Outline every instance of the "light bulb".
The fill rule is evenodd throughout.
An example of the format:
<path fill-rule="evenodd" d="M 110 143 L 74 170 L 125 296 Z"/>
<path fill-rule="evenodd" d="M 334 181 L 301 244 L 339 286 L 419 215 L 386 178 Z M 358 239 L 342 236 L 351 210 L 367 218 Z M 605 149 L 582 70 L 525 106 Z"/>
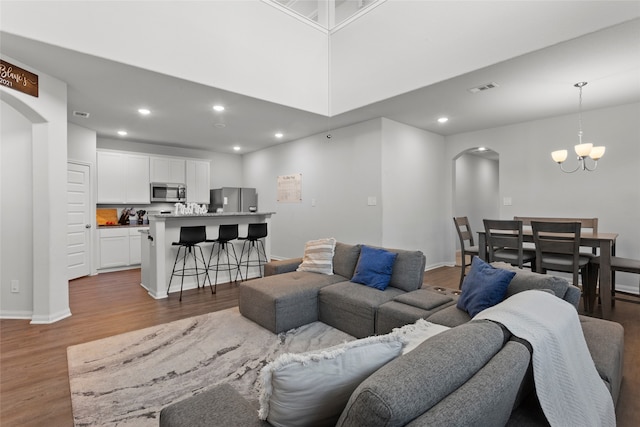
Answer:
<path fill-rule="evenodd" d="M 565 161 L 569 152 L 566 150 L 558 150 L 551 153 L 552 159 L 557 163 L 561 163 Z"/>
<path fill-rule="evenodd" d="M 604 155 L 605 151 L 605 146 L 597 146 L 592 148 L 590 153 L 589 156 L 590 157 L 594 160 L 598 160 L 599 159 Z"/>
<path fill-rule="evenodd" d="M 585 157 L 589 155 L 594 144 L 590 143 L 582 143 L 584 144 L 579 144 L 574 147 L 576 154 L 581 157 Z"/>

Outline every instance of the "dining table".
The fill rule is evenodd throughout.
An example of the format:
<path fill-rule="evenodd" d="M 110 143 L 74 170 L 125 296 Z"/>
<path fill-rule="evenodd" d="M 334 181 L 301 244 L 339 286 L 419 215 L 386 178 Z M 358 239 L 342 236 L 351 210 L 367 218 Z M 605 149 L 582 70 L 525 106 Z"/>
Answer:
<path fill-rule="evenodd" d="M 618 233 L 599 232 L 595 232 L 591 230 L 582 230 L 580 236 L 580 246 L 584 247 L 599 248 L 600 254 L 599 284 L 600 288 L 600 297 L 602 309 L 602 318 L 607 319 L 611 318 L 612 285 L 611 257 L 615 255 L 615 246 Z M 479 258 L 488 261 L 487 254 L 486 234 L 485 231 L 478 231 L 478 238 Z M 595 293 L 590 291 L 587 295 L 588 307 L 585 307 L 585 311 L 593 311 L 595 300 Z M 523 229 L 523 242 L 528 243 L 533 243 L 533 234 L 531 229 Z"/>

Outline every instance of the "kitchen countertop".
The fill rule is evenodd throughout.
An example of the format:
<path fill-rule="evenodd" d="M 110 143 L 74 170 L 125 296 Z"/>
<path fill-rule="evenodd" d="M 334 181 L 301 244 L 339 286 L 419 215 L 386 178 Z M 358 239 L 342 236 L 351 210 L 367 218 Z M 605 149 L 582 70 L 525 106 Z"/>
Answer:
<path fill-rule="evenodd" d="M 199 214 L 147 214 L 151 218 L 177 218 L 200 217 L 218 217 L 241 216 L 257 216 L 272 215 L 276 212 L 229 212 L 215 213 L 209 212 L 211 213 Z"/>
<path fill-rule="evenodd" d="M 109 225 L 98 225 L 98 228 L 137 228 L 135 227 L 142 228 L 149 228 L 149 223 L 141 224 L 134 223 L 134 224 L 123 225 L 119 224 Z"/>

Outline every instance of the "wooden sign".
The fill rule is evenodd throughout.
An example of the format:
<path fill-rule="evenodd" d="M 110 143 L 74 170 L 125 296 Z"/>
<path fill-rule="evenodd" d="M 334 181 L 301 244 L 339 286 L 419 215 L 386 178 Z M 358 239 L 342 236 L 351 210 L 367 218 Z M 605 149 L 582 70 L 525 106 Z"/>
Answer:
<path fill-rule="evenodd" d="M 0 85 L 11 88 L 32 96 L 38 97 L 38 76 L 28 71 L 0 59 Z"/>

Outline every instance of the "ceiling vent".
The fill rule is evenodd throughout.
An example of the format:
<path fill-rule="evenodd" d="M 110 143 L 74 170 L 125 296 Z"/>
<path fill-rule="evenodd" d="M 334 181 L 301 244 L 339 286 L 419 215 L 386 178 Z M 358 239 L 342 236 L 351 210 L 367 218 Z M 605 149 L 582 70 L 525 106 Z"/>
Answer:
<path fill-rule="evenodd" d="M 73 115 L 77 117 L 84 118 L 88 118 L 90 114 L 90 113 L 78 111 L 73 111 Z"/>
<path fill-rule="evenodd" d="M 491 89 L 495 88 L 500 86 L 495 82 L 491 82 L 486 84 L 468 89 L 468 91 L 474 94 L 477 93 Z"/>

